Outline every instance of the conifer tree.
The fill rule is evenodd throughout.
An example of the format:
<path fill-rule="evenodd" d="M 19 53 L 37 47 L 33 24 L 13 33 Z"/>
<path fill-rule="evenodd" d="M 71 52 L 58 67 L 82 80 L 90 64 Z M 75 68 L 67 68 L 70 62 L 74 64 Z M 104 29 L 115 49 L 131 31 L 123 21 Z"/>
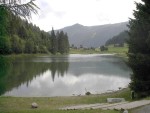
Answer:
<path fill-rule="evenodd" d="M 10 40 L 8 36 L 7 29 L 8 15 L 8 13 L 5 8 L 0 6 L 0 54 L 6 54 L 10 53 Z"/>
<path fill-rule="evenodd" d="M 62 30 L 60 33 L 58 31 L 57 34 L 58 39 L 57 37 L 58 41 L 58 51 L 62 54 L 70 52 L 69 51 L 69 45 L 68 36 L 66 32 L 65 34 Z"/>
<path fill-rule="evenodd" d="M 69 48 L 70 46 L 68 37 L 67 33 L 64 34 L 65 46 L 65 53 L 69 53 Z"/>
<path fill-rule="evenodd" d="M 64 32 L 62 31 L 59 33 L 57 33 L 58 39 L 58 50 L 61 54 L 65 53 L 65 49 L 64 51 L 65 47 L 65 43 L 64 40 L 65 42 L 64 37 Z"/>
<path fill-rule="evenodd" d="M 31 16 L 31 12 L 36 13 L 37 15 L 37 11 L 38 7 L 34 4 L 34 0 L 30 0 L 29 2 L 21 4 L 22 0 L 0 0 L 0 54 L 7 54 L 11 52 L 11 47 L 10 38 L 8 32 L 8 31 L 12 31 L 16 29 L 17 28 L 16 26 L 14 27 L 15 29 L 12 28 L 8 29 L 8 24 L 10 17 L 11 14 L 21 17 L 26 18 L 24 19 L 32 17 Z M 15 24 L 18 23 L 17 21 Z M 16 33 L 12 34 L 15 35 L 15 34 Z"/>
<path fill-rule="evenodd" d="M 51 52 L 54 54 L 56 54 L 58 50 L 58 46 L 57 39 L 55 34 L 55 30 L 54 32 L 53 27 L 51 32 L 52 44 L 52 48 Z"/>
<path fill-rule="evenodd" d="M 142 0 L 143 3 L 136 3 L 136 9 L 134 12 L 134 19 L 130 19 L 129 24 L 129 33 L 130 37 L 128 41 L 129 47 L 129 54 L 128 52 L 129 60 L 129 65 L 131 68 L 133 72 L 133 73 L 131 76 L 131 80 L 130 87 L 138 96 L 139 97 L 147 96 L 150 95 L 150 1 L 148 0 Z"/>

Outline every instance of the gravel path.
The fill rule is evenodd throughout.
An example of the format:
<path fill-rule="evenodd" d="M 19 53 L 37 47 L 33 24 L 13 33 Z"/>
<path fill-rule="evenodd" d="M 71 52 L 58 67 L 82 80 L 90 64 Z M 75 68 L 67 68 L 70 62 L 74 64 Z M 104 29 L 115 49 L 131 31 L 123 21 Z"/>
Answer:
<path fill-rule="evenodd" d="M 150 105 L 146 105 L 144 106 L 132 111 L 132 113 L 150 113 Z"/>
<path fill-rule="evenodd" d="M 121 108 L 126 109 L 131 109 L 139 107 L 150 104 L 150 100 L 140 100 L 142 101 L 127 102 L 113 103 L 115 104 L 104 103 L 98 104 L 100 103 L 96 104 L 89 104 L 81 105 L 73 106 L 69 106 L 61 108 L 59 109 L 62 110 L 68 110 L 83 109 L 104 109 L 102 110 L 111 109 L 116 109 L 120 110 Z M 145 113 L 143 112 L 138 112 L 141 113 Z M 150 112 L 146 112 L 146 113 L 150 113 Z M 144 108 L 147 109 L 147 108 L 148 107 Z"/>

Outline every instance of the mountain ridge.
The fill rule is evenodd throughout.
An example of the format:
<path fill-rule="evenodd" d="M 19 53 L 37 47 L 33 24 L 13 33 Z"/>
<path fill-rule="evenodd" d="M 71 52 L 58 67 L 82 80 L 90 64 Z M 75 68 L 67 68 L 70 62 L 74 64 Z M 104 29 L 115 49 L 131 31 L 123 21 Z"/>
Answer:
<path fill-rule="evenodd" d="M 79 47 L 81 45 L 85 47 L 98 47 L 105 44 L 106 41 L 114 36 L 118 35 L 121 32 L 125 30 L 128 30 L 127 26 L 128 22 L 120 22 L 122 23 L 108 24 L 103 25 L 89 26 L 85 26 L 77 23 L 70 26 L 65 27 L 61 29 L 56 30 L 56 31 L 60 31 L 62 30 L 68 34 L 70 45 L 74 44 L 75 46 Z"/>

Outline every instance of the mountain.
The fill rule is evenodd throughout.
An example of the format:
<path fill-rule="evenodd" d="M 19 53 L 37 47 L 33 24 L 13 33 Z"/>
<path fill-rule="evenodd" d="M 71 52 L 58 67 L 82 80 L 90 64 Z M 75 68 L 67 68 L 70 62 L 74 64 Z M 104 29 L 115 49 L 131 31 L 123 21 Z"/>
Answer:
<path fill-rule="evenodd" d="M 127 26 L 128 22 L 123 22 L 121 23 L 111 24 L 95 26 L 84 26 L 79 24 L 75 24 L 71 26 L 65 27 L 61 29 L 58 30 L 64 30 L 62 31 L 67 32 L 69 39 L 70 45 L 73 44 L 78 47 L 81 45 L 83 45 L 85 47 L 98 47 L 105 44 L 106 41 L 114 36 L 118 35 L 121 32 L 128 29 Z"/>

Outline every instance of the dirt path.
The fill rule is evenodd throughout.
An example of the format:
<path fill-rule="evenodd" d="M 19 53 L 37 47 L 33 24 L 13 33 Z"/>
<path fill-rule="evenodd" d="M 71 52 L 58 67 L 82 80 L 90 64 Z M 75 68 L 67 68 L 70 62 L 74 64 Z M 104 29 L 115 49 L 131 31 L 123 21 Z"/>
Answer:
<path fill-rule="evenodd" d="M 105 110 L 110 109 L 116 109 L 120 110 L 121 108 L 124 109 L 131 109 L 139 107 L 150 104 L 150 100 L 140 100 L 142 101 L 127 102 L 113 103 L 115 104 L 104 103 L 98 104 L 100 103 L 94 104 L 89 104 L 81 105 L 73 106 L 69 106 L 61 108 L 59 109 L 62 110 L 68 110 L 83 109 L 101 109 Z M 144 113 L 143 111 L 142 113 Z"/>

